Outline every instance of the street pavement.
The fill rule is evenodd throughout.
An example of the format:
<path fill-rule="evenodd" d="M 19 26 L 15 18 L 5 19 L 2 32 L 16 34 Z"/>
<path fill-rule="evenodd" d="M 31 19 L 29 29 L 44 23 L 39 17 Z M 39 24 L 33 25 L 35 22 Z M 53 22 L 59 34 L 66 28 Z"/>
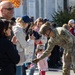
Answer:
<path fill-rule="evenodd" d="M 51 69 L 45 73 L 47 74 L 45 75 L 62 75 L 62 70 L 58 69 Z M 39 75 L 39 71 L 37 69 L 34 74 L 35 75 Z M 70 75 L 75 75 L 73 71 L 71 69 L 71 71 Z M 27 70 L 27 75 L 28 75 L 29 70 Z"/>

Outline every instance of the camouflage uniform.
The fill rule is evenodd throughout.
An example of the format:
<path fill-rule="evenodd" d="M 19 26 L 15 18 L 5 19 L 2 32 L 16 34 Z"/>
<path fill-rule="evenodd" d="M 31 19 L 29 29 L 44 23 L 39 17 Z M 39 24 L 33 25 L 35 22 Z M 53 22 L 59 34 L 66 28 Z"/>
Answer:
<path fill-rule="evenodd" d="M 53 49 L 54 46 L 57 45 L 63 48 L 64 49 L 64 53 L 62 54 L 64 54 L 64 58 L 63 69 L 63 75 L 70 75 L 70 68 L 71 60 L 73 64 L 73 69 L 75 74 L 75 36 L 72 35 L 69 31 L 62 27 L 57 27 L 59 28 L 55 28 L 55 29 L 51 31 L 54 32 L 55 36 L 56 37 L 50 37 L 50 38 L 48 42 L 48 46 L 45 52 L 44 53 L 39 59 L 43 59 L 44 58 L 49 54 L 50 54 Z M 66 58 L 66 53 L 69 53 L 69 56 L 67 57 Z"/>

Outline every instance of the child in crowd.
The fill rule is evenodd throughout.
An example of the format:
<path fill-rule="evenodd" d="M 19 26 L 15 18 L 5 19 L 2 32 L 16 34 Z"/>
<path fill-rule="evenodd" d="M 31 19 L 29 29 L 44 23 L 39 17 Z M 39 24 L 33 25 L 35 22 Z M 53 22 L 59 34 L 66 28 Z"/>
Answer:
<path fill-rule="evenodd" d="M 43 17 L 42 19 L 41 17 L 37 19 L 34 23 L 35 25 L 34 30 L 38 32 L 39 32 L 39 30 L 43 23 Z"/>
<path fill-rule="evenodd" d="M 45 74 L 48 69 L 48 65 L 47 61 L 48 57 L 45 58 L 41 60 L 37 63 L 38 68 L 40 71 L 40 75 L 45 75 Z M 36 53 L 37 58 L 39 58 L 45 50 L 44 51 L 45 47 L 45 46 L 41 44 L 39 44 L 38 46 L 37 44 Z"/>
<path fill-rule="evenodd" d="M 69 28 L 68 24 L 63 24 L 63 26 L 62 27 L 68 30 L 69 30 L 70 26 Z"/>

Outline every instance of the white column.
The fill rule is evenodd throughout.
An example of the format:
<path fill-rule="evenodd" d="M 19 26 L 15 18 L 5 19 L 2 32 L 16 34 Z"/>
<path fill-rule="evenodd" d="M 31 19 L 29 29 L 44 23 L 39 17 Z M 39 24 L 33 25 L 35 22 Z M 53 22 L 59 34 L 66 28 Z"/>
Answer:
<path fill-rule="evenodd" d="M 23 7 L 22 3 L 21 4 L 20 8 L 21 16 L 22 18 L 23 15 Z M 20 1 L 23 2 L 22 1 L 22 0 Z"/>
<path fill-rule="evenodd" d="M 55 0 L 55 10 L 57 13 L 58 9 L 58 2 L 57 1 L 59 0 Z"/>
<path fill-rule="evenodd" d="M 28 0 L 27 4 L 28 3 L 27 9 L 28 7 L 28 13 L 27 11 L 28 15 L 29 16 L 33 16 L 35 19 L 35 0 Z"/>
<path fill-rule="evenodd" d="M 29 16 L 29 0 L 27 0 L 27 13 Z"/>
<path fill-rule="evenodd" d="M 34 8 L 34 13 L 35 11 L 34 16 L 34 21 L 36 18 L 36 0 L 33 1 L 35 1 Z"/>
<path fill-rule="evenodd" d="M 41 0 L 39 0 L 39 17 L 41 17 Z"/>
<path fill-rule="evenodd" d="M 47 0 L 44 0 L 44 18 L 47 18 Z"/>

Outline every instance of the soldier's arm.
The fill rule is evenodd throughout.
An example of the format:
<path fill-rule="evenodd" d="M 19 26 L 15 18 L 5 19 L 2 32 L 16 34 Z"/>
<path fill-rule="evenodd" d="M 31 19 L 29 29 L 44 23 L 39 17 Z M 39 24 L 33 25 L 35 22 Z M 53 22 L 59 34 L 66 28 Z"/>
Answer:
<path fill-rule="evenodd" d="M 68 52 L 70 48 L 71 49 L 73 45 L 73 37 L 71 33 L 69 31 L 65 30 L 66 31 L 62 31 L 61 37 L 63 40 L 64 42 L 65 40 L 65 45 L 67 49 L 68 47 Z"/>
<path fill-rule="evenodd" d="M 50 54 L 53 49 L 55 45 L 52 41 L 49 40 L 48 43 L 47 49 L 45 51 L 42 55 L 42 56 L 38 58 L 40 60 L 46 57 Z"/>

